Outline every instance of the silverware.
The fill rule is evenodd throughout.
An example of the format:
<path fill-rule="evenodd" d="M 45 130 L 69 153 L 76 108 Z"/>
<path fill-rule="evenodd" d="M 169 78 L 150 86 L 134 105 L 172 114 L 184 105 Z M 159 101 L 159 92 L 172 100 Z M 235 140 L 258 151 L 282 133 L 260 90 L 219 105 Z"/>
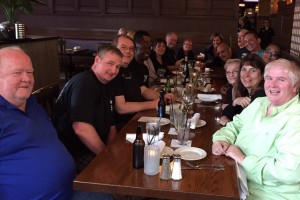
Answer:
<path fill-rule="evenodd" d="M 192 169 L 196 170 L 205 169 L 220 170 L 225 170 L 225 167 L 222 165 L 207 165 L 203 164 L 199 165 L 195 165 L 189 162 L 186 162 L 188 166 L 187 168 L 187 166 L 183 166 L 182 169 L 190 169 L 194 170 Z"/>

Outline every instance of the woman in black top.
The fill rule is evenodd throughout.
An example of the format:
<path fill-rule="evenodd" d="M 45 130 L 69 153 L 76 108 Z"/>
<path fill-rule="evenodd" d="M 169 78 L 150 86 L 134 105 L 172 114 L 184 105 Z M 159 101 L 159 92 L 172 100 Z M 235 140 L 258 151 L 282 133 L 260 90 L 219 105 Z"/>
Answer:
<path fill-rule="evenodd" d="M 150 55 L 150 58 L 152 62 L 155 69 L 156 73 L 159 77 L 166 77 L 167 73 L 168 75 L 168 70 L 165 63 L 163 56 L 166 50 L 166 43 L 165 39 L 161 38 L 158 38 L 160 39 L 156 39 L 153 43 L 153 46 L 152 51 Z"/>
<path fill-rule="evenodd" d="M 260 97 L 266 96 L 263 85 L 264 83 L 263 77 L 264 69 L 265 65 L 263 61 L 258 55 L 254 54 L 249 54 L 243 58 L 242 57 L 240 70 L 238 74 L 236 93 L 236 97 L 223 111 L 223 116 L 227 117 L 228 121 L 231 121 L 235 115 L 241 113 L 244 108 L 248 106 L 251 102 L 255 100 L 255 98 Z M 223 118 L 220 120 L 224 120 Z M 224 125 L 227 123 L 223 124 Z"/>

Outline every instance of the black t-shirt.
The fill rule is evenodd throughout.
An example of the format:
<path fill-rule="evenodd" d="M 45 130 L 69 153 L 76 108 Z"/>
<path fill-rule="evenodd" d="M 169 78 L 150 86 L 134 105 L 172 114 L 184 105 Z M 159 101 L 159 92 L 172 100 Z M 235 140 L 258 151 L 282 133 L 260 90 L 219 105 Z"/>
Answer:
<path fill-rule="evenodd" d="M 109 90 L 108 85 L 102 84 L 96 77 L 93 71 L 91 70 L 79 74 L 70 79 L 60 94 L 56 104 L 53 119 L 53 123 L 57 130 L 60 138 L 74 157 L 80 156 L 91 152 L 79 139 L 76 135 L 72 127 L 72 122 L 84 122 L 93 125 L 101 139 L 105 143 L 106 143 L 110 128 L 114 123 L 114 112 L 113 107 L 114 103 L 114 99 L 110 88 Z"/>
<path fill-rule="evenodd" d="M 176 55 L 177 60 L 180 60 L 185 58 L 185 56 L 183 48 L 181 47 L 178 51 Z M 195 55 L 193 51 L 192 50 L 188 52 L 188 60 L 195 60 Z"/>
<path fill-rule="evenodd" d="M 128 68 L 132 71 L 136 71 L 140 80 L 144 85 L 148 87 L 149 85 L 149 72 L 148 68 L 145 64 L 137 62 L 135 58 L 134 58 L 128 66 Z"/>
<path fill-rule="evenodd" d="M 174 50 L 167 47 L 165 52 L 163 56 L 163 60 L 165 61 L 165 65 L 168 66 L 175 65 L 176 61 L 177 61 L 176 54 Z"/>
<path fill-rule="evenodd" d="M 140 78 L 139 79 L 139 74 L 135 69 L 134 62 L 131 62 L 127 68 L 120 68 L 120 69 L 119 73 L 116 78 L 109 83 L 113 89 L 114 96 L 124 96 L 126 102 L 140 102 L 144 101 L 144 99 L 141 93 L 141 91 L 140 87 L 144 85 Z M 128 114 L 120 114 L 116 113 L 115 117 L 116 119 L 116 123 L 120 124 L 124 124 L 128 122 L 134 115 L 136 113 Z"/>

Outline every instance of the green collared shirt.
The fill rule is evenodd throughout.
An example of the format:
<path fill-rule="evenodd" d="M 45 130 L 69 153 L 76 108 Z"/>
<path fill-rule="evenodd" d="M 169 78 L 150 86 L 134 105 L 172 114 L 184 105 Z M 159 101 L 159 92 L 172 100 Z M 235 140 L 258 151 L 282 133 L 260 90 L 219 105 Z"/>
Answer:
<path fill-rule="evenodd" d="M 228 123 L 226 127 L 222 128 L 213 135 L 213 142 L 218 140 L 225 141 L 229 144 L 236 144 L 246 156 L 242 164 L 243 167 L 246 171 L 250 195 L 247 199 L 295 199 L 300 199 L 300 109 L 300 105 L 298 93 L 293 99 L 281 106 L 273 108 L 271 115 L 266 116 L 267 110 L 270 103 L 267 97 L 258 98 L 246 108 L 245 108 L 241 114 L 235 116 L 232 122 Z"/>

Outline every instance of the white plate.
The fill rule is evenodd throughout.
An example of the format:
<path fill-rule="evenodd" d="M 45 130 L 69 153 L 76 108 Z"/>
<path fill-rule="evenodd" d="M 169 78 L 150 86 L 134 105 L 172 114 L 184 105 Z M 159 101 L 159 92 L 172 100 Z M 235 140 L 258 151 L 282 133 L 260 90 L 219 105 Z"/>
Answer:
<path fill-rule="evenodd" d="M 180 147 L 174 151 L 174 154 L 180 154 L 182 159 L 185 160 L 191 160 L 189 161 L 195 160 L 199 160 L 205 158 L 207 154 L 203 149 L 194 147 Z"/>
<path fill-rule="evenodd" d="M 199 119 L 196 125 L 197 128 L 202 127 L 206 125 L 206 121 L 200 119 L 200 121 Z"/>
<path fill-rule="evenodd" d="M 208 102 L 213 102 L 219 100 L 223 99 L 222 98 L 221 95 L 217 94 L 198 94 L 197 96 L 201 101 Z"/>
<path fill-rule="evenodd" d="M 157 122 L 159 121 L 159 117 L 146 117 L 144 116 L 142 117 L 137 121 L 142 122 Z M 170 120 L 166 118 L 161 118 L 160 123 L 161 127 L 162 126 L 166 125 L 170 123 Z"/>
<path fill-rule="evenodd" d="M 173 155 L 174 151 L 172 148 L 165 146 L 163 150 L 161 151 L 160 156 L 162 159 L 163 155 L 163 154 L 167 154 L 171 156 Z"/>

